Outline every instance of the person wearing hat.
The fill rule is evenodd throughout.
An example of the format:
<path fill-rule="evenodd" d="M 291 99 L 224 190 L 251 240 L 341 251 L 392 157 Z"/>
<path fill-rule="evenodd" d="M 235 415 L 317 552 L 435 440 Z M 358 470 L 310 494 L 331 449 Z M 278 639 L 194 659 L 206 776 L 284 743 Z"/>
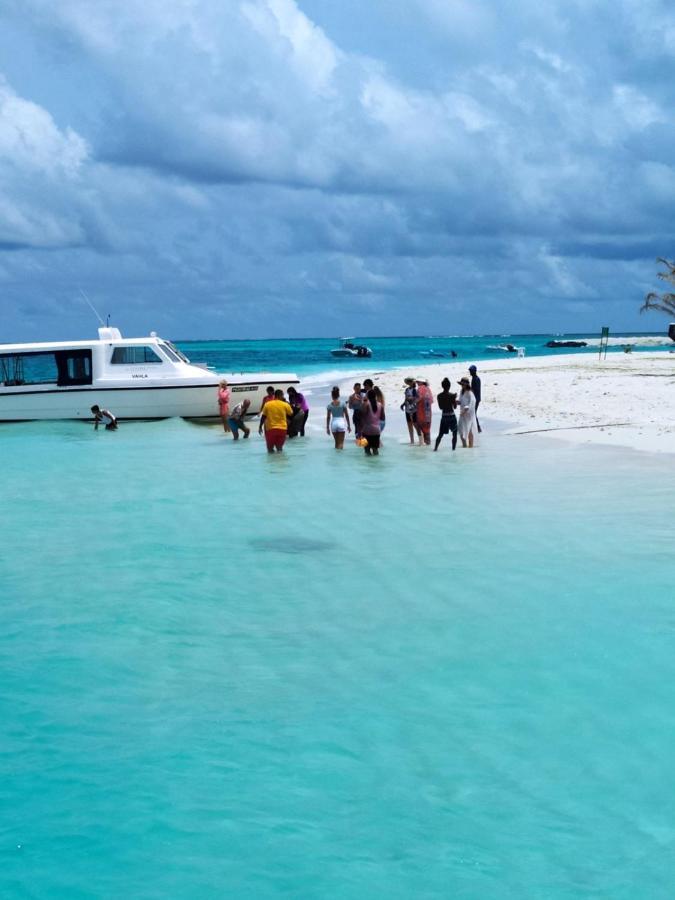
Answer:
<path fill-rule="evenodd" d="M 411 445 L 415 443 L 414 436 L 416 432 L 421 442 L 421 434 L 417 425 L 417 388 L 415 379 L 407 376 L 404 380 L 405 387 L 404 400 L 400 407 L 403 412 L 404 410 Z"/>
<path fill-rule="evenodd" d="M 474 365 L 470 365 L 469 370 L 471 377 L 471 389 L 476 399 L 476 423 L 478 434 L 482 431 L 477 415 L 478 408 L 481 401 L 481 380 L 477 373 L 477 367 Z"/>
<path fill-rule="evenodd" d="M 417 379 L 418 386 L 417 391 L 417 403 L 416 414 L 418 434 L 420 435 L 419 442 L 421 444 L 430 445 L 431 441 L 430 433 L 431 427 L 433 397 L 426 378 Z"/>
<path fill-rule="evenodd" d="M 458 427 L 458 432 L 464 448 L 468 447 L 472 448 L 474 445 L 474 435 L 477 430 L 475 412 L 476 402 L 475 397 L 471 389 L 471 384 L 469 378 L 465 376 L 458 381 L 461 388 L 459 403 L 460 411 Z"/>

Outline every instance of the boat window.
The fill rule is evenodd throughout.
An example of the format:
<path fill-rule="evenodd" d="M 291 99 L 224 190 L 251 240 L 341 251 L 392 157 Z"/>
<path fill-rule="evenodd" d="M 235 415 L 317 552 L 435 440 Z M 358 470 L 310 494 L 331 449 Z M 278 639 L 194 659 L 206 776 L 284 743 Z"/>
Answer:
<path fill-rule="evenodd" d="M 91 350 L 71 350 L 67 351 L 59 351 L 55 353 L 58 370 L 58 386 L 88 385 L 92 384 L 92 373 Z"/>
<path fill-rule="evenodd" d="M 26 353 L 0 354 L 0 380 L 7 386 L 16 386 L 57 383 L 58 379 L 58 369 L 55 354 L 51 352 L 30 352 Z"/>
<path fill-rule="evenodd" d="M 111 364 L 121 364 L 125 365 L 155 363 L 162 363 L 162 360 L 151 346 L 119 346 L 114 348 L 111 359 Z"/>
<path fill-rule="evenodd" d="M 181 362 L 180 358 L 177 354 L 168 343 L 162 343 L 161 346 L 164 351 L 172 362 Z"/>

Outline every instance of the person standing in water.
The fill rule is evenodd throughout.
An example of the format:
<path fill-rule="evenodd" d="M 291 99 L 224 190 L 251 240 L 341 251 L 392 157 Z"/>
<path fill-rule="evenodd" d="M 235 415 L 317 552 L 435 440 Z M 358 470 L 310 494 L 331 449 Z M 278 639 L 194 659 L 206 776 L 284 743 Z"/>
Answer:
<path fill-rule="evenodd" d="M 347 406 L 340 398 L 340 394 L 339 387 L 335 386 L 331 392 L 331 401 L 327 406 L 326 427 L 327 435 L 332 433 L 335 444 L 335 449 L 343 449 L 346 431 L 351 432 L 351 428 Z"/>
<path fill-rule="evenodd" d="M 407 376 L 404 380 L 405 387 L 404 400 L 400 408 L 404 411 L 411 445 L 415 443 L 414 436 L 416 432 L 421 441 L 421 433 L 418 428 L 417 423 L 417 389 L 415 379 Z"/>
<path fill-rule="evenodd" d="M 377 400 L 377 396 L 373 388 L 368 391 L 366 403 L 364 405 L 361 429 L 363 437 L 367 440 L 367 444 L 364 449 L 366 455 L 379 455 L 381 427 L 383 409 L 381 404 Z"/>
<path fill-rule="evenodd" d="M 430 445 L 431 441 L 430 433 L 432 417 L 432 410 L 433 396 L 426 379 L 418 379 L 417 415 L 417 426 L 420 437 L 419 442 L 421 446 L 422 442 L 426 445 Z"/>
<path fill-rule="evenodd" d="M 226 379 L 222 379 L 219 384 L 218 395 L 219 412 L 225 433 L 229 433 L 231 429 L 228 421 L 230 414 L 229 407 L 231 394 L 228 387 L 228 383 Z"/>
<path fill-rule="evenodd" d="M 475 398 L 471 389 L 470 382 L 467 377 L 463 377 L 459 382 L 461 389 L 459 401 L 460 412 L 458 430 L 463 447 L 473 448 L 474 444 L 474 435 L 476 428 L 475 406 L 476 406 Z"/>
<path fill-rule="evenodd" d="M 457 436 L 457 419 L 455 413 L 455 409 L 457 405 L 457 395 L 450 392 L 451 383 L 447 377 L 442 380 L 441 384 L 443 389 L 437 396 L 437 402 L 442 413 L 438 436 L 435 442 L 434 451 L 437 451 L 443 436 L 452 433 L 452 450 L 456 450 Z"/>
<path fill-rule="evenodd" d="M 471 377 L 471 389 L 476 400 L 475 408 L 476 418 L 476 423 L 478 434 L 482 431 L 477 415 L 478 410 L 481 400 L 481 380 L 477 373 L 477 367 L 474 365 L 470 365 L 469 370 Z"/>
<path fill-rule="evenodd" d="M 350 396 L 348 402 L 348 406 L 352 413 L 352 418 L 356 440 L 361 437 L 361 424 L 363 415 L 364 397 L 361 384 L 356 382 L 353 386 L 353 392 Z"/>
<path fill-rule="evenodd" d="M 259 433 L 265 428 L 265 437 L 268 453 L 282 452 L 286 439 L 288 418 L 293 415 L 293 408 L 284 400 L 284 392 L 280 389 L 276 389 L 274 399 L 266 402 L 262 410 Z"/>

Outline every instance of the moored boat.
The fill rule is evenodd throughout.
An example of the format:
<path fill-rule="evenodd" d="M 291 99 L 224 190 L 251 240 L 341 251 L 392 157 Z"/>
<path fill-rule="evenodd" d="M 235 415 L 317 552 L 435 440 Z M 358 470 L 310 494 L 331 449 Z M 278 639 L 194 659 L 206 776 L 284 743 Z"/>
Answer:
<path fill-rule="evenodd" d="M 300 382 L 295 374 L 258 372 L 252 373 L 220 374 L 202 365 L 194 364 L 170 342 L 159 337 L 153 332 L 146 338 L 123 338 L 118 328 L 100 327 L 98 340 L 84 341 L 0 345 L 0 422 L 52 419 L 92 419 L 91 406 L 96 404 L 111 410 L 118 419 L 158 419 L 176 417 L 195 419 L 209 419 L 218 417 L 217 388 L 222 377 L 227 379 L 234 405 L 247 398 L 251 401 L 250 413 L 259 413 L 267 384 L 284 390 Z"/>
<path fill-rule="evenodd" d="M 364 345 L 358 345 L 353 343 L 354 338 L 342 338 L 340 346 L 331 350 L 331 355 L 335 358 L 368 358 L 372 356 L 372 350 L 368 347 Z"/>
<path fill-rule="evenodd" d="M 491 345 L 486 347 L 485 350 L 489 352 L 498 352 L 515 353 L 520 355 L 524 354 L 524 347 L 519 347 L 509 343 L 510 344 L 496 345 Z"/>

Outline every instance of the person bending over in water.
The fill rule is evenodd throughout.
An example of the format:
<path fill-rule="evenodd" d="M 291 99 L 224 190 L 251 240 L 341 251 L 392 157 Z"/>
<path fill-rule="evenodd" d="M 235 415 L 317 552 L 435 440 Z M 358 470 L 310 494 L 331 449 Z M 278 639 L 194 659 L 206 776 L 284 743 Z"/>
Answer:
<path fill-rule="evenodd" d="M 326 429 L 328 435 L 332 433 L 335 444 L 335 449 L 343 449 L 346 431 L 351 432 L 351 428 L 347 406 L 344 401 L 341 401 L 339 387 L 335 386 L 331 392 L 331 401 L 327 406 Z"/>
<path fill-rule="evenodd" d="M 238 440 L 238 435 L 239 429 L 243 431 L 245 440 L 250 434 L 250 430 L 245 423 L 244 418 L 247 413 L 250 406 L 250 399 L 244 399 L 241 403 L 235 406 L 228 420 L 228 423 L 232 430 L 234 441 Z"/>
<path fill-rule="evenodd" d="M 106 409 L 102 409 L 97 405 L 93 405 L 90 410 L 94 415 L 94 426 L 95 430 L 98 430 L 99 424 L 106 419 L 108 420 L 105 424 L 105 430 L 116 430 L 118 426 L 116 417 L 111 412 Z"/>
<path fill-rule="evenodd" d="M 288 402 L 292 406 L 294 413 L 289 424 L 288 433 L 289 439 L 297 435 L 305 437 L 305 427 L 309 413 L 309 406 L 303 394 L 299 392 L 293 387 L 289 387 L 287 392 L 288 394 Z"/>
<path fill-rule="evenodd" d="M 434 451 L 437 451 L 443 436 L 452 433 L 452 450 L 455 450 L 457 442 L 457 419 L 454 411 L 457 405 L 457 395 L 450 392 L 450 380 L 446 377 L 441 381 L 443 391 L 437 395 L 437 402 L 442 414 L 438 435 L 435 442 Z"/>
<path fill-rule="evenodd" d="M 268 453 L 282 453 L 287 434 L 288 420 L 293 414 L 293 408 L 284 400 L 284 392 L 280 389 L 276 389 L 274 399 L 266 402 L 262 410 L 259 434 L 265 428 L 265 437 Z"/>

